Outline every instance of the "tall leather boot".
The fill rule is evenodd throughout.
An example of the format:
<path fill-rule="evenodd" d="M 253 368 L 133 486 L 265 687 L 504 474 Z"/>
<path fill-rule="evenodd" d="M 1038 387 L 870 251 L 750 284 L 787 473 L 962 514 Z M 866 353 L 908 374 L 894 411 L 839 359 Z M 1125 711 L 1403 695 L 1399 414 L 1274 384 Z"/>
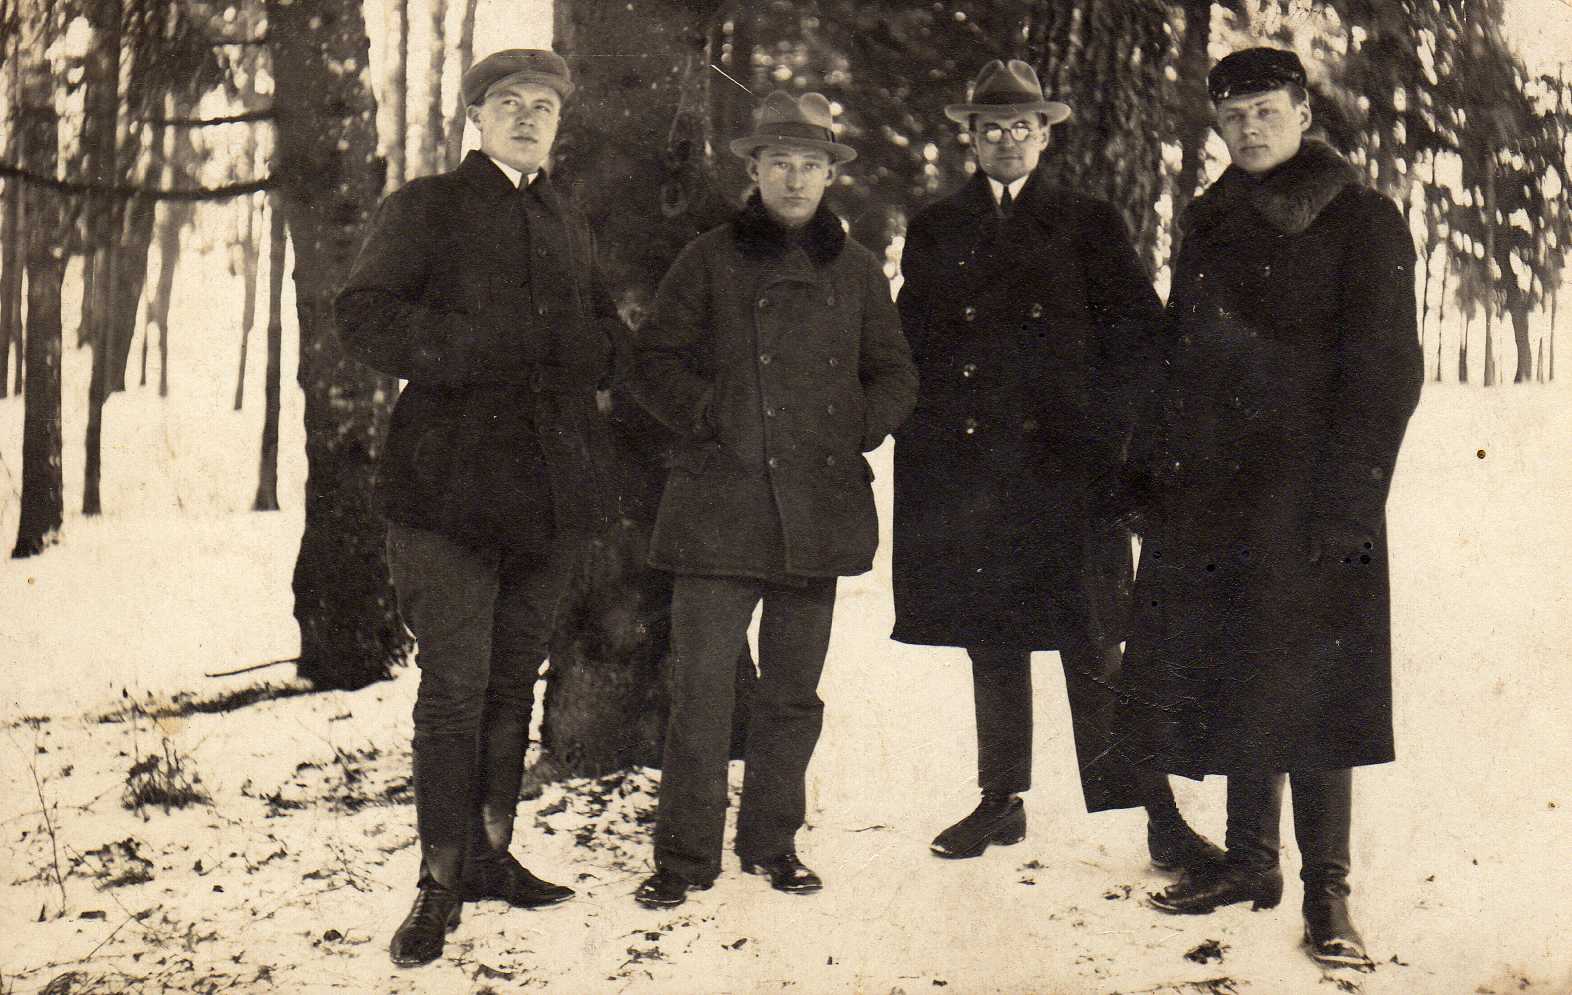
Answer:
<path fill-rule="evenodd" d="M 1353 924 L 1348 910 L 1352 789 L 1352 770 L 1345 768 L 1327 771 L 1295 772 L 1292 776 L 1293 812 L 1295 837 L 1302 856 L 1303 908 L 1306 947 L 1312 959 L 1329 966 L 1372 967 L 1362 938 Z"/>
<path fill-rule="evenodd" d="M 1163 911 L 1180 914 L 1204 914 L 1224 905 L 1249 901 L 1255 910 L 1275 907 L 1280 902 L 1283 884 L 1279 861 L 1281 805 L 1285 778 L 1280 774 L 1229 775 L 1227 789 L 1226 859 L 1223 863 L 1186 872 L 1179 881 L 1149 898 L 1152 905 Z"/>
<path fill-rule="evenodd" d="M 417 895 L 409 914 L 395 931 L 389 948 L 391 958 L 398 966 L 413 966 L 433 961 L 441 955 L 446 935 L 459 925 L 462 906 L 460 883 L 467 850 L 475 752 L 474 735 L 421 735 L 417 732 L 414 743 L 413 779 L 421 857 Z"/>

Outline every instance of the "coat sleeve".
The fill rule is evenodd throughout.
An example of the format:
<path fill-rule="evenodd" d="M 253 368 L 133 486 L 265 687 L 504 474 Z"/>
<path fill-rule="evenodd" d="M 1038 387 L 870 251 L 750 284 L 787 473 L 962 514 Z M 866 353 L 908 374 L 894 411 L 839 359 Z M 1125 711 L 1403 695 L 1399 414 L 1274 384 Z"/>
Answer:
<path fill-rule="evenodd" d="M 921 363 L 927 339 L 932 283 L 927 267 L 938 251 L 928 225 L 919 217 L 908 226 L 901 261 L 902 285 L 897 297 L 897 306 L 902 329 L 914 362 Z"/>
<path fill-rule="evenodd" d="M 405 187 L 387 197 L 371 219 L 365 241 L 345 285 L 335 301 L 335 321 L 340 338 L 350 355 L 381 373 L 431 384 L 497 383 L 527 383 L 534 367 L 518 344 L 524 332 L 514 311 L 501 309 L 479 314 L 433 307 L 421 301 L 432 269 L 428 256 L 433 247 L 430 197 L 417 187 Z"/>
<path fill-rule="evenodd" d="M 1316 519 L 1359 523 L 1370 535 L 1382 522 L 1391 476 L 1409 417 L 1417 405 L 1423 379 L 1423 361 L 1417 333 L 1414 270 L 1415 252 L 1411 235 L 1398 209 L 1388 198 L 1367 193 L 1375 201 L 1346 252 L 1340 279 L 1343 289 L 1328 433 L 1316 464 L 1313 514 Z"/>
<path fill-rule="evenodd" d="M 709 417 L 714 388 L 708 353 L 712 319 L 709 276 L 701 245 L 696 242 L 685 248 L 660 282 L 651 315 L 637 334 L 630 385 L 635 399 L 662 424 L 683 438 L 699 442 L 716 434 Z"/>
<path fill-rule="evenodd" d="M 1124 219 L 1108 202 L 1094 201 L 1079 229 L 1089 316 L 1096 333 L 1091 400 L 1101 416 L 1096 422 L 1108 435 L 1108 440 L 1122 450 L 1136 417 L 1159 380 L 1158 341 L 1163 318 L 1162 308 L 1146 268 L 1133 247 Z"/>
<path fill-rule="evenodd" d="M 876 258 L 869 255 L 865 273 L 859 372 L 865 401 L 862 449 L 866 453 L 876 448 L 908 418 L 917 402 L 918 377 L 908 343 L 903 333 L 903 319 L 891 297 L 888 281 Z"/>

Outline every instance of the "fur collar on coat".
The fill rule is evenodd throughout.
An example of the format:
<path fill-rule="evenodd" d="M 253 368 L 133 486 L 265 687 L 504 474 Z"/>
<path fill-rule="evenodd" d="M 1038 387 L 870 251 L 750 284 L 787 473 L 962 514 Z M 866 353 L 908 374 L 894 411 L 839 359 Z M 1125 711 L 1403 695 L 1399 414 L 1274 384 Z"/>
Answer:
<path fill-rule="evenodd" d="M 1363 184 L 1360 172 L 1330 146 L 1320 140 L 1307 138 L 1295 156 L 1259 179 L 1232 165 L 1184 214 L 1181 223 L 1185 231 L 1205 226 L 1242 205 L 1247 205 L 1284 234 L 1297 234 L 1308 228 L 1320 213 L 1346 186 Z"/>
<path fill-rule="evenodd" d="M 846 236 L 839 217 L 821 201 L 814 216 L 801 229 L 791 230 L 781 225 L 766 211 L 759 193 L 755 191 L 733 221 L 737 245 L 744 255 L 756 258 L 771 259 L 783 258 L 793 247 L 800 246 L 816 266 L 821 267 L 837 258 L 845 247 Z"/>

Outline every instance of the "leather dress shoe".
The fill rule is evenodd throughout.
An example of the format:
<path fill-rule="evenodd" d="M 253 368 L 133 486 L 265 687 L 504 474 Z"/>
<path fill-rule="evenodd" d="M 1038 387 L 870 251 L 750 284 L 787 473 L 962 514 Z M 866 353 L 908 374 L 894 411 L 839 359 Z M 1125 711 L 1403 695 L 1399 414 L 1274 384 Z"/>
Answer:
<path fill-rule="evenodd" d="M 1368 955 L 1362 938 L 1352 923 L 1346 901 L 1340 898 L 1321 898 L 1307 901 L 1304 906 L 1304 942 L 1312 959 L 1321 964 L 1334 967 L 1353 967 L 1368 970 L 1374 966 Z"/>
<path fill-rule="evenodd" d="M 815 872 L 803 865 L 795 852 L 788 852 L 770 860 L 761 862 L 742 861 L 742 868 L 747 874 L 767 874 L 775 890 L 793 894 L 807 894 L 819 891 L 823 886 L 822 880 Z"/>
<path fill-rule="evenodd" d="M 1274 908 L 1280 901 L 1283 888 L 1281 869 L 1257 870 L 1237 864 L 1224 863 L 1185 873 L 1179 880 L 1162 891 L 1149 896 L 1150 904 L 1161 911 L 1178 914 L 1207 914 L 1221 906 L 1248 901 L 1255 910 Z"/>
<path fill-rule="evenodd" d="M 537 908 L 558 904 L 574 897 L 575 891 L 568 887 L 544 881 L 533 874 L 508 853 L 500 857 L 474 863 L 461 881 L 461 893 L 464 900 L 473 901 L 492 899 L 502 900 L 518 908 Z"/>
<path fill-rule="evenodd" d="M 1170 822 L 1161 822 L 1149 819 L 1147 825 L 1147 841 L 1152 865 L 1162 872 L 1201 870 L 1224 863 L 1226 855 L 1222 849 L 1194 830 L 1182 819 Z"/>
<path fill-rule="evenodd" d="M 1023 801 L 1017 795 L 984 793 L 980 803 L 972 813 L 939 834 L 930 845 L 930 850 L 936 855 L 950 859 L 972 858 L 981 855 L 989 844 L 1012 845 L 1025 838 L 1026 820 Z"/>
<path fill-rule="evenodd" d="M 461 918 L 462 900 L 457 893 L 435 882 L 430 882 L 420 886 L 411 910 L 395 932 L 390 943 L 389 952 L 394 965 L 405 967 L 429 963 L 442 955 L 446 935 L 458 926 Z"/>
<path fill-rule="evenodd" d="M 668 869 L 661 868 L 643 882 L 635 892 L 635 900 L 641 906 L 658 909 L 673 908 L 683 904 L 689 891 L 703 891 L 712 887 L 712 882 L 693 882 Z"/>

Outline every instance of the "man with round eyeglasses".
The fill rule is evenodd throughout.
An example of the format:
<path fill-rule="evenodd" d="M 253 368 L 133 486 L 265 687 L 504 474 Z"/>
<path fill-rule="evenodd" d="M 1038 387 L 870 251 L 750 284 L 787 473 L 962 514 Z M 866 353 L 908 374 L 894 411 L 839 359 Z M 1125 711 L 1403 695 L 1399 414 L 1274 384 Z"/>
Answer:
<path fill-rule="evenodd" d="M 1194 868 L 1221 858 L 1219 849 L 1193 832 L 1181 817 L 1164 775 L 1133 765 L 1117 749 L 1111 722 L 1132 578 L 1129 536 L 1098 521 L 1099 499 L 1116 475 L 1133 403 L 1161 317 L 1161 307 L 1120 215 L 1106 202 L 1054 185 L 1037 170 L 1053 126 L 1070 118 L 1071 107 L 1046 97 L 1029 63 L 992 61 L 980 71 L 969 102 L 946 106 L 945 115 L 967 128 L 978 169 L 965 187 L 919 213 L 907 228 L 899 309 L 920 378 L 917 410 L 896 436 L 893 575 L 896 622 L 891 638 L 911 644 L 965 647 L 972 663 L 980 802 L 974 811 L 936 836 L 930 848 L 938 857 L 967 858 L 1025 838 L 1026 814 L 1020 795 L 1031 786 L 1032 732 L 1031 652 L 1057 649 L 1063 665 L 1086 809 L 1147 808 L 1150 858 L 1164 870 Z"/>

